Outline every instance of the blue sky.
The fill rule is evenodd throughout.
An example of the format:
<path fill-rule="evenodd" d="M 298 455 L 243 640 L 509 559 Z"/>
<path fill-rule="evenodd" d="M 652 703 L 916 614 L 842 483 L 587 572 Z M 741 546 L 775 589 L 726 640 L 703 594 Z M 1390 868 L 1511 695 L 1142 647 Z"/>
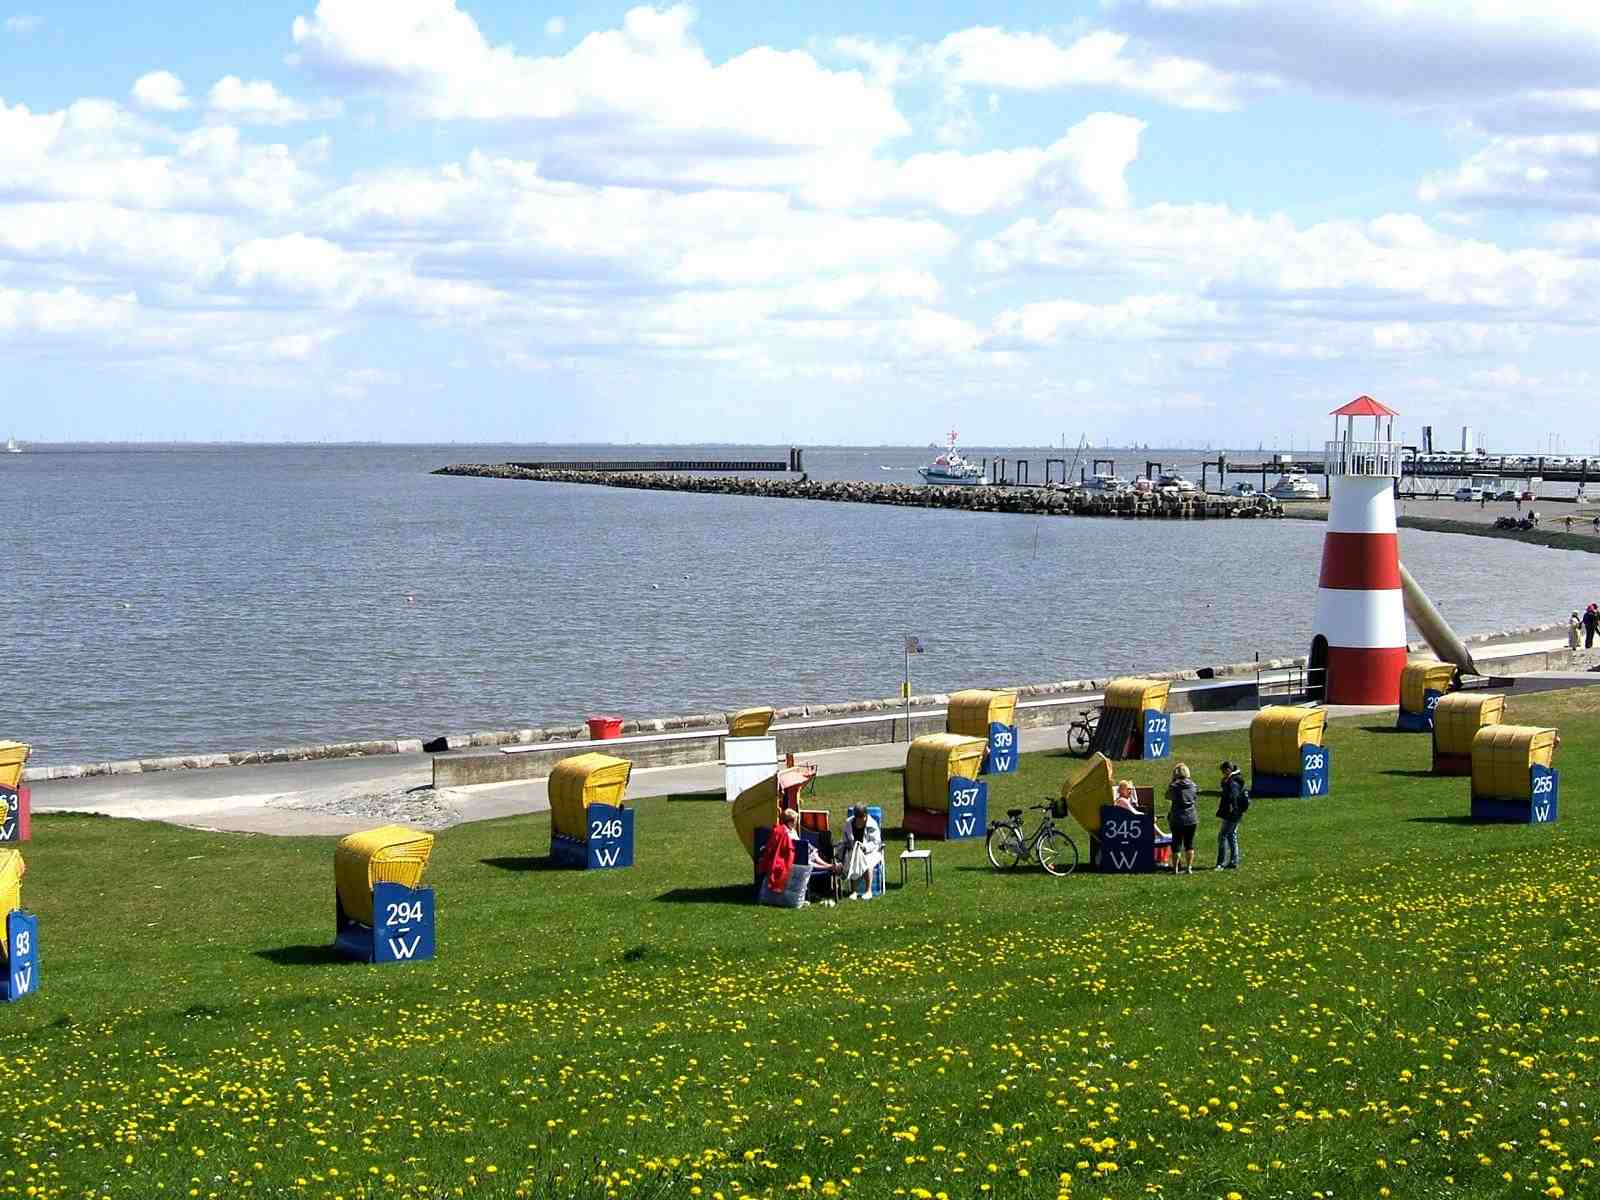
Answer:
<path fill-rule="evenodd" d="M 31 441 L 152 437 L 924 442 L 955 424 L 973 444 L 1047 443 L 1066 430 L 1096 441 L 1241 443 L 1321 436 L 1328 408 L 1361 391 L 1399 407 L 1405 427 L 1474 425 L 1498 444 L 1596 449 L 1594 342 L 1600 274 L 1600 15 L 1562 0 L 1359 0 L 1319 7 L 1288 0 L 1120 0 L 1076 5 L 534 7 L 463 0 L 307 0 L 220 8 L 0 3 L 0 430 Z"/>

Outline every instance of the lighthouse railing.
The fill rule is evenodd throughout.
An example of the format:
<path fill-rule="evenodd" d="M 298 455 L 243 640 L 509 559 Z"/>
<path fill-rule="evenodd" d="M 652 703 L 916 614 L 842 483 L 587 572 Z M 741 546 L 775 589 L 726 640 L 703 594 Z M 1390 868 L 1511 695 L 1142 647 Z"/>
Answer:
<path fill-rule="evenodd" d="M 1325 443 L 1325 471 L 1328 476 L 1399 477 L 1401 473 L 1401 444 L 1390 441 L 1371 441 L 1336 440 Z"/>

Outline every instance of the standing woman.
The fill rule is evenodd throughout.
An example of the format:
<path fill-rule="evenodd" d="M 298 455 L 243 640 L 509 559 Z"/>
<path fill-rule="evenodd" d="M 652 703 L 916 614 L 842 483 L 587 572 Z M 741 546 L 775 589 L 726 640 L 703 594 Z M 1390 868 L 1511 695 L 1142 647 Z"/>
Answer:
<path fill-rule="evenodd" d="M 1188 874 L 1193 874 L 1194 844 L 1198 823 L 1197 788 L 1185 763 L 1178 763 L 1173 769 L 1167 792 L 1172 843 L 1172 870 L 1175 875 L 1181 869 Z"/>

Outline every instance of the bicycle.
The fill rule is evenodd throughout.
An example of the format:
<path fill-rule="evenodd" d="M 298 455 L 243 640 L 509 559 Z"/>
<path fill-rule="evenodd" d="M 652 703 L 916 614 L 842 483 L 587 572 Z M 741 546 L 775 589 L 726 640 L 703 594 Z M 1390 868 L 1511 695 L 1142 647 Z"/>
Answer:
<path fill-rule="evenodd" d="M 1072 838 L 1064 831 L 1055 826 L 1053 817 L 1064 815 L 1064 805 L 1058 800 L 1029 807 L 1042 813 L 1040 823 L 1031 835 L 1023 835 L 1023 808 L 1007 809 L 1007 819 L 990 822 L 985 851 L 991 864 L 997 870 L 1014 868 L 1032 855 L 1048 874 L 1059 877 L 1070 875 L 1079 863 L 1079 850 Z"/>
<path fill-rule="evenodd" d="M 1076 718 L 1070 723 L 1068 731 L 1068 748 L 1071 753 L 1080 757 L 1088 755 L 1094 741 L 1103 710 L 1102 705 L 1079 710 Z"/>

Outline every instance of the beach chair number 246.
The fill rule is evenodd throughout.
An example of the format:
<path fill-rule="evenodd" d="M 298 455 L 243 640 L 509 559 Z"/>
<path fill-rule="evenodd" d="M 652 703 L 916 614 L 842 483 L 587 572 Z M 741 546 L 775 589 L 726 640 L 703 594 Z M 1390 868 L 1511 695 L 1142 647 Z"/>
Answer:
<path fill-rule="evenodd" d="M 614 818 L 607 820 L 597 820 L 590 823 L 589 839 L 597 841 L 614 841 L 623 837 L 623 821 Z"/>

